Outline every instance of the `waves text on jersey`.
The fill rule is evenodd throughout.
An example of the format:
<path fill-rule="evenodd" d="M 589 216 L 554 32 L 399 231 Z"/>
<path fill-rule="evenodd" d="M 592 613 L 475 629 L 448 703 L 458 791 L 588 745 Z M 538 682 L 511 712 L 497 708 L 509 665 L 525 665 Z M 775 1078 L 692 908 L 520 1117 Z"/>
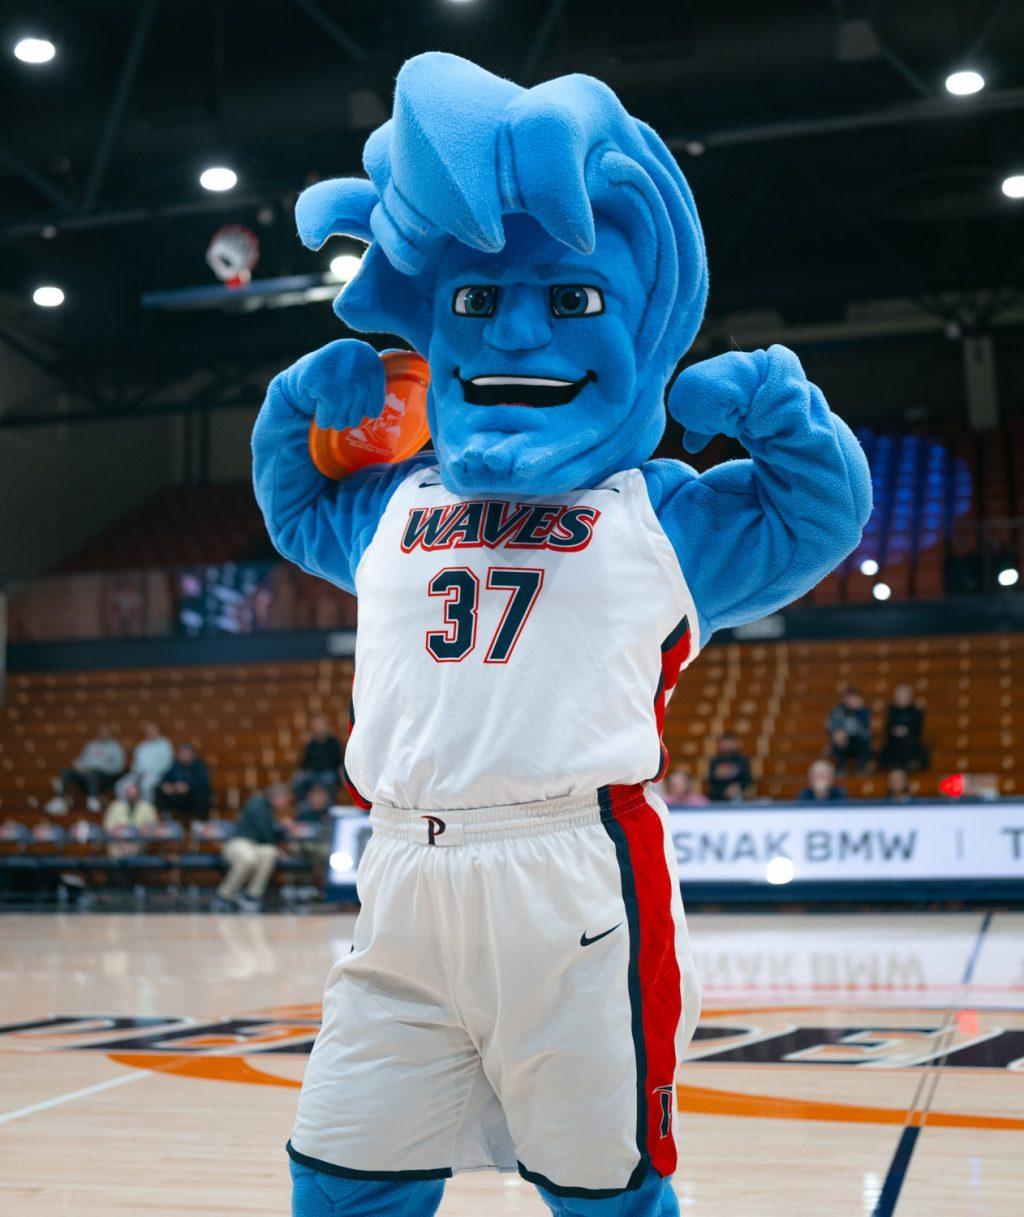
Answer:
<path fill-rule="evenodd" d="M 429 551 L 469 548 L 581 551 L 589 545 L 601 513 L 595 507 L 520 504 L 498 501 L 467 501 L 443 506 L 411 508 L 401 542 L 402 552 L 409 553 L 418 548 Z"/>

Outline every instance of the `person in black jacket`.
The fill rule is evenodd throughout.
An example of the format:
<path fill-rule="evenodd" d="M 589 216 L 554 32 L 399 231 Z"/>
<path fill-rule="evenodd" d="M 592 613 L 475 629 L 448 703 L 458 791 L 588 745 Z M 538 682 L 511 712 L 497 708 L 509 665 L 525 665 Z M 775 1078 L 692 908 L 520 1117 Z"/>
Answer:
<path fill-rule="evenodd" d="M 712 757 L 709 763 L 707 784 L 708 796 L 711 801 L 741 801 L 752 780 L 749 758 L 740 750 L 739 740 L 729 732 L 720 737 L 716 754 Z"/>
<path fill-rule="evenodd" d="M 908 684 L 901 684 L 894 689 L 892 701 L 887 710 L 884 740 L 879 759 L 882 767 L 888 769 L 903 769 L 911 771 L 928 767 L 929 761 L 928 751 L 923 741 L 924 710 L 915 703 L 913 687 Z"/>
<path fill-rule="evenodd" d="M 293 784 L 296 796 L 301 799 L 313 784 L 325 785 L 333 797 L 338 785 L 343 762 L 343 750 L 337 735 L 331 732 L 328 718 L 323 715 L 315 715 L 311 721 L 311 736 L 305 746 Z"/>
<path fill-rule="evenodd" d="M 217 892 L 213 907 L 218 912 L 234 906 L 249 912 L 258 912 L 262 906 L 262 900 L 278 860 L 283 856 L 283 843 L 287 836 L 293 804 L 293 793 L 285 783 L 275 783 L 264 792 L 253 795 L 244 805 L 235 823 L 233 835 L 224 844 L 223 855 L 229 869 Z"/>
<path fill-rule="evenodd" d="M 839 702 L 832 708 L 827 721 L 827 726 L 833 762 L 838 772 L 845 772 L 852 764 L 863 770 L 871 759 L 871 727 L 870 710 L 859 690 L 851 686 L 845 689 Z"/>
<path fill-rule="evenodd" d="M 177 748 L 174 762 L 158 783 L 155 800 L 158 811 L 170 812 L 203 818 L 208 814 L 211 801 L 211 787 L 208 769 L 192 744 L 182 743 Z"/>

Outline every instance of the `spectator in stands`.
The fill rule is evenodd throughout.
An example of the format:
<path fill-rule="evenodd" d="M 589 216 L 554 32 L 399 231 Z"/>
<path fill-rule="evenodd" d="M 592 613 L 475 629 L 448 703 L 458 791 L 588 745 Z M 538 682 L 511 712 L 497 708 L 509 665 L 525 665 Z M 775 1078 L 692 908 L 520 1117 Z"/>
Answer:
<path fill-rule="evenodd" d="M 884 740 L 879 759 L 882 766 L 887 769 L 904 769 L 911 771 L 928 767 L 929 757 L 923 741 L 924 710 L 915 703 L 913 687 L 908 684 L 901 684 L 894 689 L 892 701 L 887 709 Z"/>
<path fill-rule="evenodd" d="M 910 787 L 909 775 L 906 770 L 897 768 L 890 771 L 887 776 L 886 789 L 886 800 L 893 803 L 909 803 L 913 797 Z"/>
<path fill-rule="evenodd" d="M 741 752 L 738 738 L 730 733 L 725 733 L 719 739 L 718 750 L 709 763 L 707 788 L 710 801 L 740 801 L 751 784 L 751 775 L 749 758 Z"/>
<path fill-rule="evenodd" d="M 118 785 L 118 795 L 122 794 L 124 785 L 130 776 L 136 780 L 143 796 L 152 803 L 159 782 L 174 761 L 174 751 L 170 740 L 163 736 L 158 725 L 154 722 L 147 722 L 144 728 L 144 738 L 138 743 L 133 751 L 130 773 Z"/>
<path fill-rule="evenodd" d="M 209 811 L 211 799 L 211 785 L 207 767 L 191 743 L 182 743 L 177 748 L 174 762 L 160 780 L 156 794 L 156 805 L 159 810 L 203 818 Z"/>
<path fill-rule="evenodd" d="M 315 715 L 311 721 L 311 736 L 305 746 L 294 781 L 295 794 L 301 798 L 312 784 L 319 783 L 326 786 L 333 797 L 339 781 L 343 760 L 343 751 L 337 735 L 331 732 L 328 718 L 323 715 Z"/>
<path fill-rule="evenodd" d="M 299 803 L 296 819 L 298 823 L 313 823 L 326 828 L 333 799 L 332 790 L 326 785 L 320 782 L 315 782 L 307 788 L 304 796 Z"/>
<path fill-rule="evenodd" d="M 143 798 L 138 783 L 132 777 L 123 784 L 119 797 L 110 803 L 104 816 L 103 827 L 110 840 L 107 847 L 109 856 L 116 859 L 135 856 L 142 852 L 144 844 L 133 835 L 158 824 L 158 814 L 152 803 Z M 118 834 L 124 834 L 122 839 L 118 839 Z"/>
<path fill-rule="evenodd" d="M 264 895 L 278 861 L 283 855 L 283 843 L 287 835 L 293 801 L 292 791 L 285 783 L 275 783 L 264 792 L 253 795 L 243 807 L 236 821 L 233 834 L 225 843 L 223 855 L 229 869 L 218 889 L 213 905 L 215 912 L 237 907 L 249 912 L 260 912 Z"/>
<path fill-rule="evenodd" d="M 117 779 L 125 771 L 125 754 L 122 746 L 108 726 L 101 726 L 95 738 L 87 743 L 69 768 L 54 782 L 55 796 L 46 806 L 45 810 L 52 814 L 65 814 L 70 806 L 67 797 L 69 787 L 74 786 L 86 794 L 88 811 L 98 811 L 100 807 L 99 795 L 112 787 Z"/>
<path fill-rule="evenodd" d="M 811 801 L 832 802 L 846 800 L 846 790 L 835 784 L 836 769 L 831 761 L 820 759 L 811 764 L 808 771 L 808 786 L 798 795 L 799 801 Z"/>
<path fill-rule="evenodd" d="M 668 774 L 660 792 L 666 803 L 672 806 L 695 807 L 707 805 L 709 800 L 696 788 L 687 769 L 683 767 L 675 767 Z"/>
<path fill-rule="evenodd" d="M 315 883 L 320 887 L 325 879 L 331 847 L 331 824 L 330 809 L 333 803 L 333 795 L 326 785 L 318 782 L 311 785 L 300 803 L 296 817 L 298 839 L 291 845 L 292 856 L 309 863 Z M 311 838 L 304 835 L 314 828 L 317 836 Z"/>
<path fill-rule="evenodd" d="M 859 690 L 851 686 L 846 688 L 839 701 L 830 712 L 827 725 L 831 747 L 832 758 L 838 772 L 843 773 L 852 764 L 863 770 L 871 759 L 871 731 L 870 710 Z"/>

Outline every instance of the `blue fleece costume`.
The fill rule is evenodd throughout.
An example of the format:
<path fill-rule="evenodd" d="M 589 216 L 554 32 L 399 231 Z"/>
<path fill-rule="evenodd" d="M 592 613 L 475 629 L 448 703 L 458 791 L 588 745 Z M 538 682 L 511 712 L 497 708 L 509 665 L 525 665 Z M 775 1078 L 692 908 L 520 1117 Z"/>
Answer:
<path fill-rule="evenodd" d="M 787 349 L 725 354 L 685 370 L 672 384 L 667 408 L 686 428 L 686 448 L 697 452 L 718 432 L 738 439 L 751 455 L 700 475 L 681 461 L 649 459 L 665 428 L 665 387 L 700 326 L 707 293 L 707 262 L 696 208 L 682 173 L 657 134 L 628 115 L 608 88 L 587 76 L 568 76 L 525 90 L 453 56 L 428 53 L 408 62 L 398 77 L 393 118 L 368 139 L 364 158 L 369 180 L 328 180 L 305 191 L 296 207 L 300 236 L 313 249 L 340 232 L 370 242 L 360 271 L 336 302 L 336 312 L 357 330 L 399 334 L 428 359 L 432 372 L 427 411 L 436 452 L 393 466 L 374 466 L 333 483 L 315 471 L 307 450 L 308 421 L 341 429 L 379 411 L 384 399 L 384 369 L 370 345 L 341 340 L 303 358 L 273 381 L 253 436 L 255 488 L 276 548 L 303 568 L 353 592 L 355 570 L 395 489 L 416 465 L 438 462 L 446 489 L 461 496 L 554 494 L 597 485 L 616 471 L 640 467 L 656 514 L 678 557 L 700 617 L 700 635 L 762 617 L 804 593 L 854 549 L 870 510 L 869 470 L 857 442 Z M 295 1215 L 430 1215 L 440 1202 L 441 1183 L 343 1179 L 293 1165 Z M 678 1212 L 669 1182 L 651 1174 L 641 1188 L 607 1201 L 543 1196 L 554 1214 L 660 1217 Z"/>

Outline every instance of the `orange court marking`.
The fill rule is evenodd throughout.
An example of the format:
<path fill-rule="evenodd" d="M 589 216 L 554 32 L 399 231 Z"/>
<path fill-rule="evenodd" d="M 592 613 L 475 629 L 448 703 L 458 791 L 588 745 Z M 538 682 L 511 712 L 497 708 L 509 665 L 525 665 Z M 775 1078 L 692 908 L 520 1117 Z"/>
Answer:
<path fill-rule="evenodd" d="M 677 1098 L 681 1110 L 697 1114 L 769 1119 L 787 1119 L 828 1122 L 921 1126 L 925 1121 L 921 1113 L 903 1108 L 891 1108 L 747 1094 L 678 1083 Z M 207 1080 L 297 1088 L 301 1086 L 301 1081 L 269 1073 L 255 1068 L 243 1057 L 204 1056 L 184 1057 L 166 1054 L 119 1054 L 107 1054 L 110 1061 L 133 1068 Z M 933 1111 L 927 1114 L 927 1124 L 937 1127 L 1024 1131 L 1024 1119 L 981 1116 Z"/>
<path fill-rule="evenodd" d="M 123 1054 L 108 1054 L 108 1060 L 136 1069 L 210 1080 L 297 1088 L 301 1086 L 301 1081 L 272 1074 L 255 1068 L 243 1057 L 227 1057 L 205 1056 L 184 1057 L 164 1054 Z"/>
<path fill-rule="evenodd" d="M 795 1119 L 826 1122 L 888 1124 L 921 1126 L 924 1121 L 920 1112 L 909 1113 L 906 1108 L 887 1108 L 747 1094 L 678 1084 L 677 1093 L 680 1109 L 693 1113 L 774 1119 Z M 981 1128 L 995 1130 L 1024 1130 L 1024 1119 L 977 1116 L 957 1113 L 929 1112 L 926 1121 L 929 1125 L 954 1128 Z"/>

